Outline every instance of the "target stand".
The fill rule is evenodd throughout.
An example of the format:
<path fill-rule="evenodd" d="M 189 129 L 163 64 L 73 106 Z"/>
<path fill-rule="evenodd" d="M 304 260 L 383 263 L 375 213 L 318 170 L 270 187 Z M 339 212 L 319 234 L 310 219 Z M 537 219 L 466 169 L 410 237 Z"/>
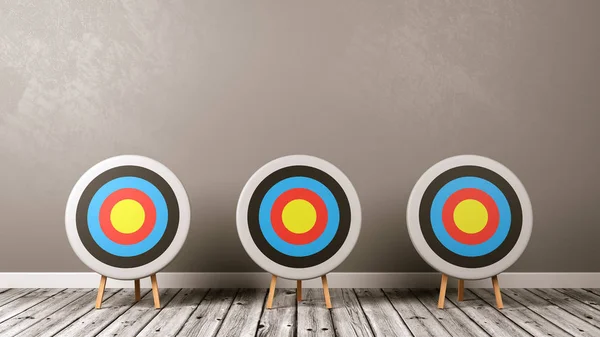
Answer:
<path fill-rule="evenodd" d="M 337 167 L 322 159 L 305 155 L 291 155 L 276 159 L 259 168 L 250 178 L 242 190 L 238 201 L 236 222 L 240 240 L 249 257 L 258 265 L 272 275 L 266 307 L 271 309 L 278 277 L 297 281 L 297 301 L 302 300 L 302 281 L 321 277 L 327 309 L 332 307 L 326 275 L 343 262 L 351 252 L 359 236 L 361 224 L 361 211 L 358 196 L 351 182 Z"/>
<path fill-rule="evenodd" d="M 276 275 L 272 275 L 266 306 L 267 309 L 271 309 L 274 298 L 276 286 L 277 277 Z M 329 290 L 328 283 L 326 275 L 322 275 L 321 278 L 324 295 L 325 302 L 328 309 L 332 308 L 331 300 Z M 302 280 L 296 280 L 297 284 L 297 300 L 298 302 L 302 301 Z"/>
<path fill-rule="evenodd" d="M 161 308 L 160 303 L 158 284 L 156 274 L 150 275 L 152 292 L 154 302 L 154 306 L 157 310 Z M 99 284 L 95 307 L 96 309 L 100 309 L 102 305 L 105 288 L 107 281 L 107 276 L 102 275 L 100 279 L 100 284 Z M 136 279 L 134 282 L 134 290 L 135 302 L 139 302 L 141 300 L 141 296 L 140 279 Z"/>
<path fill-rule="evenodd" d="M 442 273 L 438 304 L 438 308 L 443 309 L 449 275 L 458 279 L 458 301 L 464 298 L 464 280 L 477 280 L 491 278 L 498 309 L 503 307 L 498 275 L 511 266 L 521 255 L 527 246 L 532 232 L 533 220 L 531 203 L 525 188 L 515 174 L 503 165 L 489 158 L 473 155 L 462 155 L 445 159 L 432 166 L 419 178 L 410 195 L 407 208 L 407 225 L 410 238 L 419 255 L 432 267 Z"/>
<path fill-rule="evenodd" d="M 83 174 L 73 188 L 67 202 L 65 216 L 66 233 L 71 247 L 84 264 L 101 275 L 95 308 L 101 308 L 107 279 L 134 280 L 135 300 L 140 301 L 140 279 L 150 276 L 155 307 L 160 309 L 160 302 L 156 274 L 173 260 L 183 246 L 188 233 L 190 221 L 190 206 L 186 191 L 174 173 L 161 163 L 146 157 L 134 155 L 124 155 L 109 158 L 95 165 Z"/>
<path fill-rule="evenodd" d="M 448 275 L 442 273 L 441 281 L 439 297 L 438 302 L 438 309 L 444 309 L 445 298 L 448 280 Z M 491 277 L 492 284 L 495 296 L 497 308 L 502 310 L 503 306 L 501 292 L 497 275 Z M 459 302 L 464 300 L 464 279 L 458 279 L 458 286 L 457 290 L 458 294 L 457 299 Z"/>

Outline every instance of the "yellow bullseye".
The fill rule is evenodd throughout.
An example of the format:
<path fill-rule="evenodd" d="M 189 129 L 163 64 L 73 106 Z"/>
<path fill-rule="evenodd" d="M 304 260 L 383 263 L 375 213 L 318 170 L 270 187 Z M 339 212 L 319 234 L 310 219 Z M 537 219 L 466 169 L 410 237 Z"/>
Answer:
<path fill-rule="evenodd" d="M 307 232 L 315 225 L 317 214 L 313 205 L 308 201 L 301 199 L 296 199 L 289 202 L 284 208 L 282 212 L 282 221 L 285 227 L 291 232 L 297 234 L 302 234 Z"/>
<path fill-rule="evenodd" d="M 462 231 L 469 234 L 474 234 L 479 232 L 484 229 L 488 221 L 488 215 L 486 207 L 480 202 L 473 199 L 466 199 L 459 203 L 456 207 L 453 214 L 454 221 L 457 227 Z"/>
<path fill-rule="evenodd" d="M 112 209 L 110 215 L 111 222 L 114 228 L 121 233 L 126 234 L 130 234 L 139 230 L 143 225 L 145 218 L 145 212 L 143 206 L 137 201 L 130 199 L 125 199 L 116 203 Z"/>

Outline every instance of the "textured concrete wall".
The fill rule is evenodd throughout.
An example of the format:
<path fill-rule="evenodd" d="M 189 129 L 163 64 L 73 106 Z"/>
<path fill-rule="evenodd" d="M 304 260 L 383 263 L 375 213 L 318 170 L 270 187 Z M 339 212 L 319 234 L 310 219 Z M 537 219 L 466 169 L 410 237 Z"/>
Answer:
<path fill-rule="evenodd" d="M 73 184 L 88 167 L 107 157 L 128 152 L 150 156 L 169 166 L 185 184 L 192 202 L 193 222 L 188 241 L 168 271 L 258 271 L 241 247 L 235 229 L 235 206 L 240 191 L 248 177 L 265 162 L 284 154 L 303 153 L 323 157 L 342 169 L 354 183 L 363 203 L 363 231 L 354 252 L 337 271 L 429 271 L 407 238 L 405 207 L 410 190 L 422 172 L 434 163 L 453 154 L 472 153 L 491 157 L 510 167 L 527 187 L 534 207 L 535 229 L 528 249 L 511 271 L 600 271 L 599 219 L 600 123 L 600 0 L 459 0 L 236 1 L 88 0 L 7 0 L 0 3 L 0 271 L 87 271 L 71 250 L 64 231 L 64 205 Z"/>

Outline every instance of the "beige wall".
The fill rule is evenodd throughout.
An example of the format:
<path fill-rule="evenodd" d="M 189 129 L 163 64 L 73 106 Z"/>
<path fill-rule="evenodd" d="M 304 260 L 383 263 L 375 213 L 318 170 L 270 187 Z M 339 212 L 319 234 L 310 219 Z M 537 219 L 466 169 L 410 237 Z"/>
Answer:
<path fill-rule="evenodd" d="M 0 271 L 86 271 L 68 245 L 63 222 L 64 205 L 73 184 L 88 167 L 107 157 L 124 153 L 148 155 L 168 165 L 184 182 L 192 201 L 193 221 L 187 243 L 168 271 L 258 271 L 244 252 L 236 234 L 234 214 L 237 198 L 246 179 L 263 163 L 281 155 L 303 153 L 323 157 L 341 168 L 354 183 L 363 204 L 363 231 L 354 252 L 337 271 L 430 271 L 412 247 L 405 226 L 405 205 L 413 184 L 427 167 L 450 155 L 473 153 L 492 157 L 510 167 L 527 186 L 534 208 L 535 227 L 529 247 L 511 271 L 600 271 L 600 178 L 600 36 L 600 0 L 483 0 L 209 1 L 160 0 L 6 1 L 0 3 Z"/>

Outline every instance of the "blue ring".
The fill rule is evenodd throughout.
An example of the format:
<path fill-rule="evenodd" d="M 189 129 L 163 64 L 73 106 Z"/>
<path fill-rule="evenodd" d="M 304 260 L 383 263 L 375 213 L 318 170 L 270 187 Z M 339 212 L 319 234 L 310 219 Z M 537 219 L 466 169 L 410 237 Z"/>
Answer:
<path fill-rule="evenodd" d="M 157 244 L 163 235 L 167 227 L 168 219 L 168 210 L 166 202 L 161 192 L 151 183 L 143 179 L 135 177 L 122 177 L 111 180 L 104 185 L 93 195 L 88 208 L 87 220 L 90 233 L 95 242 L 103 249 L 110 254 L 122 257 L 131 257 L 143 254 L 149 250 Z M 107 197 L 114 192 L 124 188 L 129 188 L 138 189 L 150 197 L 156 209 L 156 221 L 153 229 L 149 235 L 143 240 L 135 244 L 129 245 L 123 245 L 114 242 L 107 237 L 102 230 L 99 221 L 100 208 Z"/>
<path fill-rule="evenodd" d="M 315 254 L 328 246 L 334 237 L 338 229 L 340 218 L 340 214 L 337 202 L 334 196 L 328 188 L 320 182 L 314 179 L 305 177 L 291 177 L 280 181 L 271 187 L 261 202 L 259 210 L 259 219 L 261 231 L 268 243 L 275 249 L 285 255 L 296 257 L 305 257 Z M 288 243 L 279 237 L 274 230 L 270 218 L 273 205 L 276 199 L 283 193 L 293 188 L 303 188 L 311 190 L 318 195 L 324 202 L 326 206 L 328 214 L 328 220 L 324 232 L 315 241 L 302 245 L 296 245 Z"/>
<path fill-rule="evenodd" d="M 451 251 L 459 255 L 471 257 L 483 256 L 493 251 L 499 247 L 506 238 L 510 229 L 511 221 L 511 211 L 507 200 L 503 193 L 495 185 L 488 181 L 477 177 L 462 177 L 450 181 L 439 190 L 433 200 L 430 212 L 431 223 L 435 234 L 441 244 Z M 490 195 L 498 207 L 499 215 L 499 222 L 497 230 L 491 238 L 486 241 L 479 244 L 470 245 L 459 242 L 450 236 L 444 226 L 442 219 L 442 214 L 443 208 L 448 198 L 455 192 L 465 188 L 473 188 L 481 190 Z"/>

